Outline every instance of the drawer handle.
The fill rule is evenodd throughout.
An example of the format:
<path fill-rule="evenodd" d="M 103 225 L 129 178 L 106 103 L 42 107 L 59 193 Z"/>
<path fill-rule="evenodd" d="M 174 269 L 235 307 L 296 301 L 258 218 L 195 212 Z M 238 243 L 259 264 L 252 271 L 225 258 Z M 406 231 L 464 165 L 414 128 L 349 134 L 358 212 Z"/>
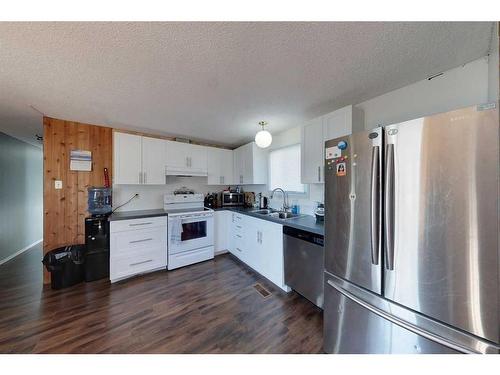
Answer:
<path fill-rule="evenodd" d="M 236 250 L 240 252 L 242 252 L 242 250 L 240 248 L 236 247 Z"/>
<path fill-rule="evenodd" d="M 242 229 L 242 227 L 238 225 L 236 226 L 238 229 Z"/>
<path fill-rule="evenodd" d="M 141 261 L 142 262 L 131 263 L 130 266 L 135 266 L 151 262 L 154 260 L 150 259 L 149 260 Z"/>
<path fill-rule="evenodd" d="M 242 236 L 237 234 L 236 236 L 239 238 L 242 238 Z"/>
<path fill-rule="evenodd" d="M 145 238 L 147 239 L 136 240 L 128 242 L 131 244 L 150 241 L 153 239 L 151 238 Z"/>
<path fill-rule="evenodd" d="M 150 225 L 154 223 L 151 222 L 146 222 L 142 223 L 137 223 L 129 224 L 129 226 L 135 226 Z"/>

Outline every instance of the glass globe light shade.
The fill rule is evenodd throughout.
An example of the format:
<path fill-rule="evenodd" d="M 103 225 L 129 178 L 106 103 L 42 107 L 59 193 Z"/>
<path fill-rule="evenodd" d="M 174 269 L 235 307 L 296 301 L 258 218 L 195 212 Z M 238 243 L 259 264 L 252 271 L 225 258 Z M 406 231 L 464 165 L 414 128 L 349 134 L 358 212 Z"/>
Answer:
<path fill-rule="evenodd" d="M 270 146 L 272 142 L 272 135 L 266 130 L 259 130 L 255 136 L 255 141 L 258 147 L 262 148 L 266 148 Z"/>

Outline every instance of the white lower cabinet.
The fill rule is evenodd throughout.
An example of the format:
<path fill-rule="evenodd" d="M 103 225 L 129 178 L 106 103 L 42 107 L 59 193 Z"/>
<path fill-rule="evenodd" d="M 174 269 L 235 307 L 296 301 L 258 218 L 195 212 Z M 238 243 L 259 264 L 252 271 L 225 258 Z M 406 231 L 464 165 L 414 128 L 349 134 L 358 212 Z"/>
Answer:
<path fill-rule="evenodd" d="M 110 221 L 110 280 L 113 282 L 138 274 L 166 268 L 167 262 L 167 224 L 166 217 L 155 217 L 138 219 Z"/>
<path fill-rule="evenodd" d="M 282 225 L 280 224 L 261 219 L 235 212 L 231 212 L 230 234 L 231 232 L 229 247 L 230 252 L 242 261 L 275 284 L 284 291 L 290 291 L 289 287 L 285 285 L 284 278 L 284 265 L 283 242 Z"/>
<path fill-rule="evenodd" d="M 215 226 L 214 231 L 215 233 L 214 250 L 216 254 L 218 253 L 225 252 L 229 250 L 229 246 L 230 230 L 232 213 L 230 211 L 222 210 L 220 211 L 215 211 L 214 216 Z"/>

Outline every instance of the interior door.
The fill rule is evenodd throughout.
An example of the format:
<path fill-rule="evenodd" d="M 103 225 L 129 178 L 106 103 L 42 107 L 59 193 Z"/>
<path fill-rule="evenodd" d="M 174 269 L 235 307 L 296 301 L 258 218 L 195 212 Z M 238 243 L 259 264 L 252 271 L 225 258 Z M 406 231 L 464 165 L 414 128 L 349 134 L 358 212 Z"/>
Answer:
<path fill-rule="evenodd" d="M 499 260 L 498 255 L 498 160 L 499 154 L 498 111 L 472 107 L 386 127 L 385 226 L 386 250 L 385 297 L 428 316 L 495 342 L 499 342 L 498 301 Z"/>
<path fill-rule="evenodd" d="M 325 142 L 326 159 L 325 164 L 325 208 L 326 212 L 325 231 L 325 267 L 326 271 L 364 288 L 380 294 L 382 278 L 381 261 L 381 197 L 380 174 L 382 164 L 382 131 L 380 127 L 371 131 L 365 131 Z"/>

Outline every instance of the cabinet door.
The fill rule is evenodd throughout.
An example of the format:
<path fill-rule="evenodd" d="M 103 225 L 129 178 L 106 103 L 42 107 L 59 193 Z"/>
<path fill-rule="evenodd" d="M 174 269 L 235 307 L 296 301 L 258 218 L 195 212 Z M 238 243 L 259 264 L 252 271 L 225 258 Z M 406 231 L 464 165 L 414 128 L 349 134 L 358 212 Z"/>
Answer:
<path fill-rule="evenodd" d="M 188 148 L 190 145 L 186 143 L 179 142 L 173 141 L 165 141 L 166 153 L 166 164 L 169 169 L 187 170 L 189 164 L 188 157 L 189 152 Z"/>
<path fill-rule="evenodd" d="M 244 235 L 245 242 L 246 260 L 247 265 L 255 270 L 260 273 L 261 264 L 263 259 L 259 240 L 260 238 L 260 221 L 262 220 L 246 216 L 245 218 L 244 229 L 245 234 Z"/>
<path fill-rule="evenodd" d="M 207 147 L 204 146 L 188 144 L 188 169 L 198 172 L 207 172 Z"/>
<path fill-rule="evenodd" d="M 221 185 L 229 185 L 233 184 L 234 180 L 233 175 L 233 150 L 221 150 L 220 155 L 222 159 L 220 162 L 221 168 Z"/>
<path fill-rule="evenodd" d="M 145 184 L 154 184 L 158 185 L 166 183 L 165 176 L 165 140 L 147 137 L 142 137 L 142 160 L 143 182 Z"/>
<path fill-rule="evenodd" d="M 234 167 L 233 162 L 233 151 L 231 150 L 220 149 L 218 148 L 207 147 L 207 158 L 208 162 L 207 169 L 207 185 L 231 185 L 233 182 L 233 171 Z"/>
<path fill-rule="evenodd" d="M 233 171 L 234 169 L 233 178 L 233 184 L 240 185 L 238 184 L 243 184 L 243 160 L 243 149 L 244 148 L 240 147 L 234 150 L 233 159 L 234 157 L 233 164 L 234 166 Z"/>
<path fill-rule="evenodd" d="M 242 146 L 242 170 L 241 172 L 243 176 L 243 184 L 253 184 L 253 146 L 251 142 L 249 144 Z"/>
<path fill-rule="evenodd" d="M 311 121 L 302 127 L 301 153 L 301 182 L 305 184 L 308 183 L 324 183 L 324 171 L 323 167 L 324 163 L 323 127 L 323 122 L 321 118 L 319 118 Z"/>
<path fill-rule="evenodd" d="M 141 136 L 118 132 L 114 132 L 114 158 L 113 163 L 114 167 L 113 180 L 115 184 L 138 184 L 142 183 L 142 173 Z"/>
<path fill-rule="evenodd" d="M 323 117 L 323 141 L 325 141 L 343 136 L 350 135 L 352 132 L 352 113 L 353 109 L 352 106 L 347 106 L 324 116 Z"/>
<path fill-rule="evenodd" d="M 229 249 L 228 243 L 230 226 L 231 224 L 231 212 L 227 211 L 217 211 L 214 213 L 215 231 L 215 252 L 225 251 Z"/>
<path fill-rule="evenodd" d="M 259 255 L 261 260 L 259 272 L 278 286 L 285 291 L 289 291 L 284 282 L 284 265 L 283 242 L 282 225 L 275 223 L 265 222 L 260 225 L 259 241 L 260 245 Z"/>
<path fill-rule="evenodd" d="M 252 141 L 252 155 L 251 155 L 253 163 L 252 168 L 252 184 L 267 184 L 268 180 L 268 166 L 269 150 L 260 148 Z"/>
<path fill-rule="evenodd" d="M 221 163 L 222 159 L 221 153 L 223 150 L 215 148 L 208 148 L 207 153 L 207 159 L 208 163 L 207 168 L 207 185 L 219 185 L 223 184 L 221 176 L 222 176 L 222 169 L 223 167 Z M 233 169 L 232 162 L 231 164 L 231 170 Z"/>

